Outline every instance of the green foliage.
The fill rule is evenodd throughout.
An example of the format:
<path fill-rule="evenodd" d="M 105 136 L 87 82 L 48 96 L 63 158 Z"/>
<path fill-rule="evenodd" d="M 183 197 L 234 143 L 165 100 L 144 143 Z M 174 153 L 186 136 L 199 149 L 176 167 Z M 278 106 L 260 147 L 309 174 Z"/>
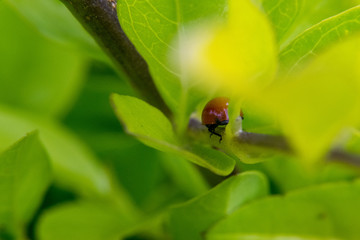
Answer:
<path fill-rule="evenodd" d="M 81 25 L 59 0 L 34 0 L 30 2 L 26 0 L 5 0 L 4 3 L 10 6 L 25 18 L 28 22 L 34 26 L 45 36 L 63 44 L 71 46 L 76 49 L 81 51 L 85 54 L 101 59 L 105 59 L 103 54 L 91 36 L 83 29 Z"/>
<path fill-rule="evenodd" d="M 318 186 L 293 192 L 283 196 L 268 197 L 240 208 L 228 217 L 215 225 L 207 235 L 207 239 L 266 239 L 289 238 L 293 237 L 306 239 L 311 238 L 317 239 L 321 238 L 336 239 L 358 239 L 360 234 L 359 229 L 354 227 L 354 223 L 359 221 L 359 213 L 356 207 L 360 193 L 359 188 L 359 181 L 352 183 L 337 183 Z"/>
<path fill-rule="evenodd" d="M 118 12 L 120 23 L 126 34 L 146 61 L 157 88 L 173 113 L 168 116 L 141 99 L 116 73 L 98 46 L 77 20 L 86 17 L 79 15 L 75 18 L 59 0 L 5 0 L 0 2 L 0 129 L 0 239 L 9 240 L 37 239 L 42 240 L 71 239 L 109 240 L 122 239 L 321 239 L 360 239 L 358 204 L 360 197 L 359 169 L 323 161 L 333 159 L 358 163 L 360 111 L 360 54 L 359 21 L 360 9 L 358 0 L 297 0 L 293 1 L 257 0 L 175 0 L 118 0 L 116 9 L 113 1 L 98 1 Z M 206 127 L 199 122 L 202 108 L 214 96 L 229 96 L 229 123 L 223 132 L 223 142 L 215 137 L 210 138 Z M 248 133 L 282 135 L 293 151 L 277 152 L 284 146 L 277 142 L 264 144 L 261 138 L 238 140 L 240 124 Z M 240 107 L 246 118 L 235 123 Z M 82 1 L 82 7 L 97 1 Z M 70 4 L 79 4 L 78 0 L 72 0 Z"/>
<path fill-rule="evenodd" d="M 360 32 L 360 6 L 353 8 L 333 17 L 323 21 L 320 23 L 312 27 L 297 37 L 281 51 L 280 58 L 281 68 L 285 71 L 290 71 L 295 69 L 313 58 L 326 48 L 343 39 L 349 35 L 355 34 Z"/>
<path fill-rule="evenodd" d="M 54 45 L 51 41 L 40 38 L 39 34 L 33 29 L 29 27 L 29 24 L 20 19 L 12 9 L 3 3 L 0 3 L 0 31 L 8 33 L 2 36 L 0 40 L 0 51 L 2 56 L 0 60 L 0 96 L 0 100 L 5 103 L 11 105 L 38 113 L 50 116 L 63 115 L 71 106 L 75 97 L 82 85 L 83 81 L 83 73 L 85 65 L 84 58 L 62 46 Z"/>
<path fill-rule="evenodd" d="M 59 240 L 64 239 L 75 240 L 79 239 L 98 240 L 115 240 L 127 234 L 132 228 L 134 223 L 133 219 L 125 217 L 122 213 L 116 206 L 94 202 L 76 202 L 59 206 L 58 206 L 45 213 L 40 221 L 38 228 L 38 236 L 40 240 Z"/>
<path fill-rule="evenodd" d="M 125 128 L 128 132 L 133 134 L 138 137 L 147 144 L 156 148 L 161 149 L 161 146 L 172 145 L 176 145 L 177 144 L 172 128 L 170 121 L 157 109 L 153 107 L 145 102 L 140 100 L 133 97 L 128 96 L 112 95 L 111 98 L 113 105 L 113 107 L 116 111 L 118 117 L 123 123 Z"/>
<path fill-rule="evenodd" d="M 283 0 L 279 1 L 273 0 L 262 0 L 262 5 L 270 21 L 273 22 L 274 30 L 276 34 L 278 41 L 281 42 L 284 38 L 293 25 L 302 9 L 303 5 L 306 1 L 302 0 L 289 1 Z"/>
<path fill-rule="evenodd" d="M 8 234 L 12 236 L 16 239 L 22 238 L 25 226 L 31 219 L 42 201 L 45 192 L 51 180 L 51 170 L 48 156 L 39 140 L 37 132 L 33 132 L 12 146 L 0 155 L 0 188 L 1 192 L 0 203 L 0 223 L 1 227 L 0 232 L 1 235 Z"/>
<path fill-rule="evenodd" d="M 20 137 L 24 132 L 28 132 L 34 129 L 39 129 L 41 138 L 50 156 L 54 170 L 55 179 L 61 184 L 85 195 L 102 194 L 107 194 L 110 190 L 110 182 L 109 178 L 105 172 L 96 161 L 95 156 L 75 137 L 62 126 L 55 122 L 45 120 L 37 117 L 32 114 L 27 113 L 0 106 L 0 128 L 2 147 L 5 147 Z"/>
<path fill-rule="evenodd" d="M 194 197 L 207 191 L 209 187 L 208 183 L 201 177 L 197 169 L 190 163 L 184 159 L 172 154 L 168 154 L 163 161 L 165 167 L 170 174 L 173 179 L 177 184 L 179 188 L 183 190 L 189 197 Z"/>
<path fill-rule="evenodd" d="M 266 180 L 262 174 L 255 172 L 247 172 L 245 173 L 231 177 L 212 189 L 208 192 L 190 201 L 177 206 L 172 209 L 169 214 L 169 227 L 175 239 L 203 239 L 202 236 L 207 229 L 212 226 L 212 224 L 229 215 L 237 209 L 246 204 L 258 198 L 264 197 L 268 192 L 268 186 Z"/>
<path fill-rule="evenodd" d="M 286 1 L 266 0 L 259 0 L 265 12 L 268 16 L 274 27 L 275 32 L 277 33 L 279 45 L 282 48 L 286 46 L 289 42 L 308 29 L 322 21 L 358 5 L 360 2 L 357 0 L 345 0 L 341 1 L 333 0 L 298 0 L 290 2 Z M 311 44 L 312 41 L 308 42 Z"/>

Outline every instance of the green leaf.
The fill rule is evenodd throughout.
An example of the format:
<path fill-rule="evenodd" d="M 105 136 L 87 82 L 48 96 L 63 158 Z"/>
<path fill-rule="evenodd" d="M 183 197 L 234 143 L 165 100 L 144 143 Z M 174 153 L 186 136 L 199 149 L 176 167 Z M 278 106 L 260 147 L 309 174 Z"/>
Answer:
<path fill-rule="evenodd" d="M 267 14 L 273 25 L 278 37 L 278 44 L 282 48 L 304 31 L 323 20 L 355 6 L 360 3 L 358 0 L 345 0 L 341 1 L 335 0 L 304 0 L 288 1 L 260 0 L 262 7 Z"/>
<path fill-rule="evenodd" d="M 267 111 L 271 110 L 279 120 L 281 125 L 291 144 L 298 153 L 307 160 L 312 161 L 316 160 L 325 155 L 334 142 L 335 137 L 339 135 L 345 128 L 359 124 L 359 112 L 358 107 L 360 103 L 359 93 L 360 87 L 360 73 L 359 69 L 360 53 L 359 37 L 356 37 L 337 45 L 320 55 L 300 73 L 291 75 L 283 81 L 281 81 L 266 93 L 263 97 L 262 104 Z"/>
<path fill-rule="evenodd" d="M 63 46 L 49 41 L 42 36 L 21 18 L 8 6 L 1 2 L 0 5 L 0 31 L 3 33 L 0 39 L 0 101 L 12 106 L 29 110 L 41 114 L 49 116 L 63 115 L 68 109 L 79 91 L 83 81 L 82 71 L 85 70 L 84 58 L 80 56 L 77 52 L 71 51 Z"/>
<path fill-rule="evenodd" d="M 117 207 L 110 204 L 106 204 L 97 202 L 83 202 L 70 203 L 58 206 L 48 210 L 40 219 L 37 228 L 37 235 L 40 240 L 64 240 L 62 239 L 75 240 L 83 239 L 92 240 L 113 240 L 120 239 L 130 232 L 136 223 L 122 214 Z"/>
<path fill-rule="evenodd" d="M 136 137 L 145 144 L 149 146 L 164 152 L 168 152 L 178 154 L 199 165 L 207 168 L 217 174 L 222 175 L 226 175 L 230 174 L 234 167 L 235 163 L 233 159 L 221 152 L 208 147 L 197 144 L 193 144 L 190 146 L 181 146 L 174 133 L 170 122 L 160 111 L 147 103 L 134 97 L 112 94 L 111 98 L 112 104 L 117 116 L 128 133 Z"/>
<path fill-rule="evenodd" d="M 169 120 L 164 116 L 162 112 L 145 102 L 134 97 L 128 96 L 124 96 L 113 94 L 111 97 L 113 107 L 119 119 L 123 124 L 126 131 L 137 137 L 146 144 L 152 147 L 156 148 L 160 150 L 163 145 L 171 144 L 176 145 L 177 141 L 175 137 L 173 129 Z"/>
<path fill-rule="evenodd" d="M 105 59 L 104 55 L 94 40 L 65 6 L 58 0 L 32 0 L 31 2 L 27 0 L 4 0 L 4 2 L 16 10 L 20 14 L 30 23 L 36 27 L 42 34 L 60 43 L 74 47 L 81 50 L 84 53 L 102 60 Z"/>
<path fill-rule="evenodd" d="M 282 238 L 287 239 L 291 238 L 302 239 L 358 239 L 360 236 L 359 224 L 360 220 L 360 212 L 357 206 L 360 199 L 360 181 L 353 183 L 337 183 L 318 186 L 292 192 L 284 196 L 277 196 L 265 198 L 240 208 L 231 215 L 214 226 L 207 235 L 207 239 L 211 240 L 253 239 L 278 239 Z"/>
<path fill-rule="evenodd" d="M 233 212 L 242 206 L 245 205 L 254 200 L 266 196 L 268 191 L 268 187 L 267 182 L 263 175 L 257 172 L 248 172 L 229 178 L 205 194 L 173 208 L 171 209 L 169 219 L 169 226 L 175 240 L 186 239 L 190 239 L 194 240 L 199 239 L 203 239 L 203 233 L 215 223 Z"/>
<path fill-rule="evenodd" d="M 38 129 L 41 133 L 40 137 L 49 154 L 51 159 L 56 181 L 61 184 L 77 192 L 87 196 L 95 194 L 108 194 L 110 190 L 110 180 L 108 175 L 98 162 L 93 154 L 84 144 L 65 128 L 58 123 L 40 118 L 31 114 L 13 110 L 0 105 L 0 143 L 1 141 L 0 151 L 9 144 L 22 136 L 26 132 Z"/>
<path fill-rule="evenodd" d="M 358 6 L 353 8 L 325 20 L 307 30 L 296 38 L 280 52 L 280 60 L 282 71 L 289 72 L 287 71 L 292 71 L 315 57 L 325 49 L 342 40 L 346 37 L 360 32 L 360 6 Z"/>
<path fill-rule="evenodd" d="M 231 173 L 235 166 L 235 160 L 223 152 L 213 148 L 209 145 L 204 145 L 193 142 L 189 146 L 185 146 L 179 153 L 180 155 L 201 166 L 207 168 L 217 174 L 225 176 Z"/>
<path fill-rule="evenodd" d="M 360 2 L 357 0 L 345 0 L 341 1 L 335 0 L 303 0 L 303 2 L 301 10 L 293 25 L 294 26 L 289 32 L 289 37 L 286 38 L 282 45 L 283 47 L 287 44 L 301 33 L 322 21 L 358 5 Z"/>
<path fill-rule="evenodd" d="M 287 0 L 262 0 L 262 5 L 269 19 L 272 23 L 277 36 L 278 42 L 281 42 L 289 31 L 298 17 L 305 0 L 285 1 Z"/>
<path fill-rule="evenodd" d="M 6 232 L 13 234 L 15 236 L 20 237 L 24 230 L 25 225 L 30 221 L 41 202 L 44 194 L 51 180 L 51 170 L 49 162 L 49 158 L 47 154 L 39 140 L 37 132 L 33 132 L 22 139 L 3 153 L 0 156 L 0 189 L 1 193 L 0 198 L 0 217 L 1 233 Z"/>

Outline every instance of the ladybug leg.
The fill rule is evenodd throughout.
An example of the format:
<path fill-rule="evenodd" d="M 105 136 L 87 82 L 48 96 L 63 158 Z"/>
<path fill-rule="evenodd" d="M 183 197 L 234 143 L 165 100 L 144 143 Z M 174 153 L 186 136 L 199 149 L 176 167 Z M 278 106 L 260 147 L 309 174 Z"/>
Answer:
<path fill-rule="evenodd" d="M 221 143 L 222 139 L 222 135 L 218 133 L 216 133 L 215 131 L 211 133 L 217 136 L 219 136 L 219 143 Z"/>
<path fill-rule="evenodd" d="M 215 131 L 215 130 L 218 125 L 217 124 L 213 124 L 208 126 L 208 130 L 211 134 L 210 135 L 210 139 L 212 135 L 214 135 L 219 136 L 220 140 L 219 138 L 219 143 L 221 143 L 222 139 L 222 135 L 216 132 Z"/>
<path fill-rule="evenodd" d="M 222 135 L 218 134 L 218 135 L 220 138 L 219 139 L 219 143 L 221 143 L 222 139 Z"/>
<path fill-rule="evenodd" d="M 210 133 L 210 139 L 213 134 L 217 135 L 216 134 L 215 129 L 217 126 L 216 124 L 209 124 L 211 125 L 206 125 L 208 129 L 208 130 Z"/>
<path fill-rule="evenodd" d="M 215 134 L 215 129 L 217 126 L 212 124 L 211 125 L 207 125 L 208 129 L 208 130 L 210 133 L 210 139 L 212 135 Z"/>

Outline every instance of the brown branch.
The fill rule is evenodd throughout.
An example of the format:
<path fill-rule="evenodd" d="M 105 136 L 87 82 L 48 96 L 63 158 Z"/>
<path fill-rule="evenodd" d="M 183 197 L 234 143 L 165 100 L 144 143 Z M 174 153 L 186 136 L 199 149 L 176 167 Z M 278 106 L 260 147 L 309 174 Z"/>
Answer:
<path fill-rule="evenodd" d="M 360 156 L 358 155 L 349 153 L 344 151 L 340 149 L 334 149 L 330 151 L 327 157 L 327 161 L 332 162 L 338 162 L 343 163 L 357 167 L 360 167 Z"/>
<path fill-rule="evenodd" d="M 65 6 L 69 9 L 82 25 L 92 36 L 113 61 L 120 70 L 126 73 L 133 88 L 137 90 L 145 100 L 162 111 L 166 115 L 170 118 L 171 112 L 161 97 L 157 89 L 149 72 L 148 67 L 145 61 L 140 55 L 125 34 L 120 25 L 118 20 L 116 8 L 116 0 L 61 0 Z"/>
<path fill-rule="evenodd" d="M 237 136 L 236 141 L 240 144 L 244 144 L 256 146 L 279 151 L 290 154 L 294 154 L 294 151 L 283 136 L 278 136 L 263 134 L 254 133 L 243 131 Z M 357 167 L 360 167 L 360 156 L 355 154 L 349 153 L 341 149 L 333 149 L 329 151 L 326 157 L 326 161 L 331 162 L 335 162 L 342 163 Z M 203 131 L 207 131 L 205 127 L 196 119 L 192 118 L 189 123 L 189 130 L 195 132 Z"/>
<path fill-rule="evenodd" d="M 242 132 L 237 139 L 239 142 L 256 146 L 264 147 L 281 151 L 288 153 L 294 153 L 294 152 L 289 145 L 286 140 L 283 136 L 277 136 L 262 134 L 246 132 Z M 346 152 L 344 150 L 335 148 L 329 151 L 326 157 L 326 161 L 331 162 L 336 162 L 348 164 L 353 166 L 360 167 L 360 156 L 358 155 Z"/>
<path fill-rule="evenodd" d="M 236 139 L 240 144 L 247 144 L 277 150 L 285 152 L 292 152 L 292 151 L 285 138 L 281 136 L 268 135 L 264 134 L 254 133 L 242 131 Z"/>

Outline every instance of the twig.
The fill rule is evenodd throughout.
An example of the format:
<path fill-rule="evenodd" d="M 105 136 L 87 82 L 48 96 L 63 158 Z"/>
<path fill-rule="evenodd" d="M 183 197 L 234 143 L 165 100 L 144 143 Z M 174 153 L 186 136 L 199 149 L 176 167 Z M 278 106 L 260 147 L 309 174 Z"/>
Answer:
<path fill-rule="evenodd" d="M 65 6 L 69 9 L 82 25 L 92 36 L 102 48 L 110 57 L 118 68 L 127 74 L 131 85 L 140 93 L 145 100 L 162 111 L 166 115 L 170 118 L 171 112 L 161 97 L 156 88 L 145 61 L 140 55 L 125 34 L 120 25 L 118 20 L 116 8 L 116 0 L 61 0 Z"/>
<path fill-rule="evenodd" d="M 344 150 L 338 149 L 334 149 L 332 150 L 331 150 L 327 157 L 327 161 L 332 162 L 338 162 L 348 164 L 356 167 L 360 167 L 360 156 L 358 155 L 353 154 L 342 151 Z"/>
<path fill-rule="evenodd" d="M 252 145 L 262 147 L 264 147 L 285 152 L 292 152 L 291 148 L 284 137 L 280 136 L 269 135 L 256 133 L 247 132 L 243 131 L 239 135 L 236 140 L 240 143 Z"/>
<path fill-rule="evenodd" d="M 246 144 L 255 146 L 262 147 L 287 153 L 294 154 L 293 150 L 283 136 L 276 136 L 272 135 L 262 134 L 247 132 L 244 131 L 240 133 L 236 139 L 239 144 Z M 355 154 L 348 153 L 341 149 L 331 149 L 326 157 L 326 162 L 337 162 L 346 164 L 357 167 L 360 167 L 360 156 Z M 202 131 L 206 131 L 206 129 L 197 119 L 191 118 L 189 124 L 189 130 L 197 132 Z"/>

